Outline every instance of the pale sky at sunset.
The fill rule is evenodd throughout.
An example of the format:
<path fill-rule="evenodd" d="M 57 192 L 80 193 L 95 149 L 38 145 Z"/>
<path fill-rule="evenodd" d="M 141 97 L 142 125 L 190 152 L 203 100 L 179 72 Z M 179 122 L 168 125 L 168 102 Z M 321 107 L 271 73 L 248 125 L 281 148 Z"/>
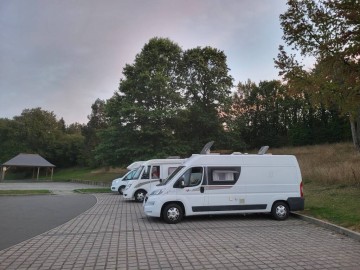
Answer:
<path fill-rule="evenodd" d="M 278 70 L 275 69 L 273 59 L 277 57 L 278 47 L 282 43 L 279 17 L 286 9 L 286 0 L 94 0 L 0 0 L 0 118 L 11 118 L 16 115 L 20 115 L 23 109 L 39 107 L 55 113 L 58 119 L 63 117 L 67 125 L 75 122 L 86 123 L 87 117 L 91 112 L 91 106 L 97 98 L 109 99 L 117 89 L 124 65 L 133 63 L 135 56 L 152 37 L 162 37 L 169 38 L 185 50 L 199 46 L 210 46 L 225 52 L 234 84 L 250 79 L 256 82 L 263 80 L 278 79 Z"/>

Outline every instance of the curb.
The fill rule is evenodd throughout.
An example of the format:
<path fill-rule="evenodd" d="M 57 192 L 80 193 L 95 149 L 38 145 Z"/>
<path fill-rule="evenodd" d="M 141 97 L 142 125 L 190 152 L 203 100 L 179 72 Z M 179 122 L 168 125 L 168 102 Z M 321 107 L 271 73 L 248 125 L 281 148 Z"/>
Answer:
<path fill-rule="evenodd" d="M 290 214 L 296 218 L 307 221 L 307 222 L 312 223 L 317 225 L 335 232 L 340 234 L 345 235 L 355 240 L 360 241 L 360 233 L 355 232 L 340 226 L 335 225 L 324 221 L 322 220 L 311 217 L 301 214 L 296 213 L 292 213 Z"/>

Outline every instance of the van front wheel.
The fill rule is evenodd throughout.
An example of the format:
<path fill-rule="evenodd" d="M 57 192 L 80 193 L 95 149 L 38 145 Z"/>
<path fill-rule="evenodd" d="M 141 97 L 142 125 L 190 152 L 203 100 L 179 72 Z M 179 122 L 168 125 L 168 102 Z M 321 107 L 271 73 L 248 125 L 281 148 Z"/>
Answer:
<path fill-rule="evenodd" d="M 143 202 L 145 198 L 147 192 L 143 190 L 138 190 L 135 194 L 134 196 L 136 201 L 139 202 Z"/>
<path fill-rule="evenodd" d="M 288 218 L 289 214 L 289 209 L 288 205 L 284 202 L 277 202 L 273 205 L 271 213 L 276 220 L 284 220 Z"/>
<path fill-rule="evenodd" d="M 123 191 L 124 191 L 126 186 L 123 185 L 119 187 L 118 191 L 120 195 L 123 195 Z"/>
<path fill-rule="evenodd" d="M 170 204 L 166 206 L 163 210 L 162 215 L 165 222 L 169 224 L 175 224 L 181 221 L 183 217 L 183 211 L 180 205 L 173 203 L 175 204 Z"/>

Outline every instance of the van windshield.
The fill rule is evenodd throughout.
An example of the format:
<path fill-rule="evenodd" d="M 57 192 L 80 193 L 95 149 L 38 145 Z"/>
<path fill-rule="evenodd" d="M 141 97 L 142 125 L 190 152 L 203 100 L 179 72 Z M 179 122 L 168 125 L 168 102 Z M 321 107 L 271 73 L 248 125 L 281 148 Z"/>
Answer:
<path fill-rule="evenodd" d="M 139 177 L 144 167 L 145 166 L 140 166 L 139 168 L 135 170 L 131 178 L 129 179 L 126 180 L 137 180 Z"/>
<path fill-rule="evenodd" d="M 184 168 L 184 166 L 180 166 L 178 167 L 165 179 L 157 186 L 163 186 L 165 185 L 172 180 L 177 173 L 183 168 Z"/>
<path fill-rule="evenodd" d="M 130 171 L 125 175 L 124 180 L 132 180 L 137 170 L 138 169 L 134 169 Z"/>

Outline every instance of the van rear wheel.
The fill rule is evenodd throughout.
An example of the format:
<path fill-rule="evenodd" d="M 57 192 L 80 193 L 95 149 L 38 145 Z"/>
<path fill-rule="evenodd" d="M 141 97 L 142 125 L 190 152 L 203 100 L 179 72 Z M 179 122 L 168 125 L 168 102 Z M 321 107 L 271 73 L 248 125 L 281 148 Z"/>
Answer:
<path fill-rule="evenodd" d="M 183 217 L 183 211 L 180 205 L 179 205 L 175 203 L 174 204 L 170 204 L 168 205 L 163 209 L 162 216 L 165 222 L 169 224 L 175 224 L 181 221 Z"/>
<path fill-rule="evenodd" d="M 139 190 L 135 193 L 134 198 L 135 196 L 135 201 L 139 202 L 143 202 L 145 198 L 147 192 L 144 190 Z"/>
<path fill-rule="evenodd" d="M 271 213 L 272 213 L 273 217 L 277 220 L 284 220 L 288 218 L 289 214 L 289 208 L 286 202 L 279 201 L 281 202 L 277 202 L 273 205 Z"/>

